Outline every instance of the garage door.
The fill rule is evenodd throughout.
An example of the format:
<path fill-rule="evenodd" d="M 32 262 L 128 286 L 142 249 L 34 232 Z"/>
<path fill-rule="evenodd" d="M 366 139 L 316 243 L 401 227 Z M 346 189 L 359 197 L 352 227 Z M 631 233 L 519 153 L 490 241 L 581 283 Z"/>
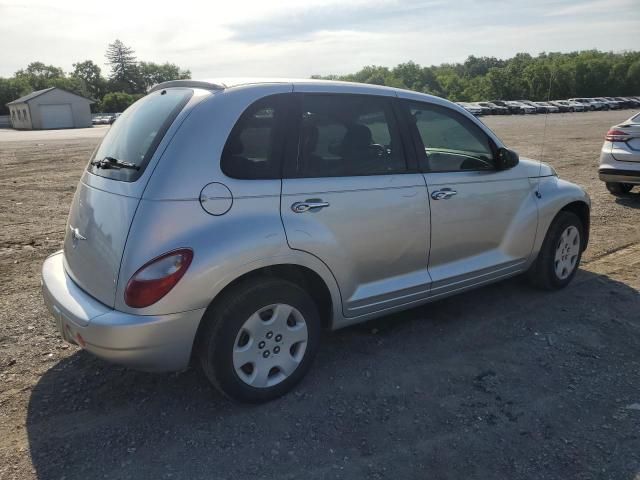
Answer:
<path fill-rule="evenodd" d="M 42 122 L 42 129 L 73 128 L 74 125 L 71 104 L 52 104 L 50 105 L 40 105 L 41 118 Z"/>

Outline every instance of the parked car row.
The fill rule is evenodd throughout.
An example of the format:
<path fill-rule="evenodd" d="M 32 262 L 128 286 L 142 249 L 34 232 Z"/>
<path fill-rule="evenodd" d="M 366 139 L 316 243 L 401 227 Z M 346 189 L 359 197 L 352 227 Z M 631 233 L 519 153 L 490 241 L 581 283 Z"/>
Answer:
<path fill-rule="evenodd" d="M 101 114 L 93 116 L 92 121 L 92 125 L 109 125 L 114 123 L 117 118 L 122 114 L 120 113 L 113 114 Z"/>
<path fill-rule="evenodd" d="M 519 100 L 513 101 L 497 100 L 478 102 L 456 102 L 461 106 L 474 115 L 478 116 L 483 115 L 535 114 L 542 113 L 579 112 L 601 110 L 613 110 L 629 108 L 636 108 L 640 107 L 640 96 L 632 97 L 606 97 L 584 98 L 573 98 L 565 100 L 556 100 L 545 102 L 541 101 Z"/>

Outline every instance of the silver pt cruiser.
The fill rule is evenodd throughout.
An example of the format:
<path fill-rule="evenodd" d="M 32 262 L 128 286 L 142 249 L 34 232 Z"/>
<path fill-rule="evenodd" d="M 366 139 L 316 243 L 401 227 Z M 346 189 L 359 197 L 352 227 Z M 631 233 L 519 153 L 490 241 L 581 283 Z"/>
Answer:
<path fill-rule="evenodd" d="M 590 200 L 580 187 L 558 178 L 553 168 L 542 163 L 518 158 L 486 126 L 457 105 L 436 97 L 397 89 L 350 83 L 283 79 L 269 80 L 172 81 L 158 85 L 122 114 L 95 151 L 79 183 L 69 215 L 63 250 L 47 257 L 42 270 L 43 295 L 63 338 L 102 358 L 144 370 L 179 370 L 196 357 L 212 383 L 233 400 L 259 402 L 274 398 L 291 389 L 307 371 L 318 348 L 322 328 L 337 329 L 524 273 L 539 287 L 556 290 L 568 284 L 576 272 L 589 235 Z"/>

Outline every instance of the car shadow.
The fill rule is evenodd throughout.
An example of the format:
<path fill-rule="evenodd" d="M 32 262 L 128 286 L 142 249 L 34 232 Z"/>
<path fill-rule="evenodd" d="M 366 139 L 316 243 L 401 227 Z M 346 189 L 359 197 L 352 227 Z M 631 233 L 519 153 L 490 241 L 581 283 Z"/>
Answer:
<path fill-rule="evenodd" d="M 640 208 L 640 192 L 630 192 L 624 196 L 616 197 L 615 201 L 620 205 L 636 209 Z"/>
<path fill-rule="evenodd" d="M 521 280 L 503 282 L 326 335 L 313 368 L 294 392 L 267 404 L 255 406 L 231 403 L 211 388 L 197 368 L 174 374 L 147 374 L 109 365 L 80 350 L 48 370 L 31 391 L 26 424 L 30 452 L 36 476 L 41 479 L 132 478 L 136 479 L 257 478 L 411 478 L 427 472 L 434 478 L 521 478 L 541 476 L 572 478 L 606 465 L 611 478 L 632 478 L 639 469 L 638 417 L 613 420 L 615 398 L 622 404 L 640 400 L 637 395 L 637 352 L 640 345 L 640 297 L 635 289 L 608 277 L 580 271 L 571 286 L 560 292 L 542 292 L 528 288 Z"/>

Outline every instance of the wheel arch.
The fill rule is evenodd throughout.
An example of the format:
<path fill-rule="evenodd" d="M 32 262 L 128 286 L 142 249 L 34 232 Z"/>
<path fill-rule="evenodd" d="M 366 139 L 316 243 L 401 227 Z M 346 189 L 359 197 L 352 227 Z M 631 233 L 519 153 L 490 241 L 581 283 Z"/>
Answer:
<path fill-rule="evenodd" d="M 220 291 L 212 301 L 210 306 L 214 304 L 219 298 L 249 280 L 257 278 L 276 278 L 289 281 L 302 287 L 312 298 L 318 309 L 322 322 L 323 328 L 331 328 L 333 321 L 333 310 L 334 302 L 329 288 L 321 276 L 309 267 L 297 264 L 287 263 L 269 265 L 251 270 L 241 275 L 230 282 Z"/>
<path fill-rule="evenodd" d="M 209 304 L 198 326 L 192 348 L 192 356 L 197 350 L 196 345 L 200 337 L 200 333 L 204 327 L 207 314 L 224 296 L 229 294 L 241 284 L 256 278 L 280 278 L 302 286 L 311 297 L 318 308 L 323 328 L 333 330 L 342 317 L 341 313 L 342 303 L 340 293 L 334 278 L 328 269 L 314 268 L 313 260 L 304 258 L 297 261 L 286 261 L 273 259 L 269 262 L 265 260 L 248 266 L 216 285 L 216 292 Z"/>
<path fill-rule="evenodd" d="M 585 240 L 584 243 L 584 249 L 586 249 L 589 240 L 590 220 L 590 199 L 587 193 L 580 187 L 570 182 L 560 179 L 556 176 L 540 177 L 538 188 L 540 195 L 540 199 L 538 205 L 539 218 L 538 223 L 538 231 L 534 245 L 534 253 L 533 258 L 535 258 L 540 250 L 544 240 L 552 223 L 561 211 L 568 211 L 578 216 L 583 224 Z"/>
<path fill-rule="evenodd" d="M 581 221 L 584 228 L 583 235 L 584 233 L 583 252 L 587 248 L 589 240 L 590 226 L 590 207 L 586 202 L 582 201 L 573 201 L 562 208 L 558 213 L 563 211 L 567 211 L 575 214 Z"/>

